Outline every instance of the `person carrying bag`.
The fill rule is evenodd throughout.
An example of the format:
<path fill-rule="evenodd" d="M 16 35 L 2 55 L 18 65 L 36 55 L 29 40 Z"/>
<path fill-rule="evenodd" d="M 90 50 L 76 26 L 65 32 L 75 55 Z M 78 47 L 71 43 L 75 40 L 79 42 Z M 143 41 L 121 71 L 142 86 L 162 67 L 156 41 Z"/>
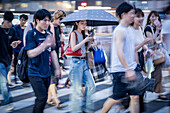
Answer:
<path fill-rule="evenodd" d="M 74 27 L 69 40 L 70 40 L 69 45 L 70 43 L 70 48 L 72 52 L 71 52 L 68 54 L 68 49 L 67 47 L 66 55 L 72 56 L 72 60 L 70 64 L 70 69 L 69 76 L 71 83 L 72 90 L 72 94 L 70 96 L 71 102 L 70 106 L 71 110 L 71 113 L 86 112 L 94 112 L 94 103 L 92 99 L 92 95 L 94 94 L 96 89 L 95 85 L 94 80 L 89 69 L 88 62 L 87 63 L 86 49 L 87 51 L 91 44 L 90 42 L 94 39 L 93 38 L 88 36 L 86 38 L 85 34 L 85 30 L 87 23 L 87 21 L 85 20 L 80 20 L 82 21 L 77 21 L 74 23 Z M 82 92 L 82 84 L 84 85 L 86 89 L 85 92 L 84 100 L 81 100 Z M 81 56 L 78 55 L 77 51 L 81 51 Z M 84 102 L 83 109 L 82 108 L 82 101 Z"/>

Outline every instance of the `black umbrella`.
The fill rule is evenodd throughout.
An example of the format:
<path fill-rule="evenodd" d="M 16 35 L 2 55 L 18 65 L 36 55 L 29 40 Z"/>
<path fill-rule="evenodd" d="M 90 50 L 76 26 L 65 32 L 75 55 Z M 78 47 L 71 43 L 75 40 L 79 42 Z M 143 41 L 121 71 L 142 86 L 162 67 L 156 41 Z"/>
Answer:
<path fill-rule="evenodd" d="M 86 20 L 87 20 L 87 26 L 100 26 L 104 25 L 102 26 L 109 25 L 116 25 L 118 24 L 118 20 L 111 14 L 103 10 L 80 10 L 80 11 L 72 13 L 67 16 L 62 20 L 61 19 L 61 23 L 64 23 L 66 25 L 73 25 L 75 21 Z"/>

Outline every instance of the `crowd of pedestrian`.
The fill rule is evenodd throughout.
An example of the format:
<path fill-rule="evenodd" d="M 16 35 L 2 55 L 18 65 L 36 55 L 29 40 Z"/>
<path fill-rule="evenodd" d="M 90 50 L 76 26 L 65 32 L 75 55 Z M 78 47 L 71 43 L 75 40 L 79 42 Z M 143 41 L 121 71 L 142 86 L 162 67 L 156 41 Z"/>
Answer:
<path fill-rule="evenodd" d="M 64 46 L 64 34 L 60 27 L 60 21 L 67 16 L 64 11 L 60 10 L 55 11 L 52 17 L 47 9 L 39 9 L 34 15 L 33 22 L 27 24 L 28 16 L 24 14 L 20 15 L 19 20 L 20 24 L 16 25 L 12 25 L 12 21 L 15 17 L 11 11 L 5 11 L 3 18 L 3 22 L 0 28 L 0 91 L 3 96 L 3 105 L 6 105 L 6 110 L 13 110 L 12 102 L 12 98 L 10 94 L 9 88 L 14 87 L 10 79 L 11 74 L 14 74 L 14 83 L 18 84 L 16 68 L 18 62 L 17 58 L 22 47 L 25 47 L 25 49 L 29 58 L 28 71 L 28 75 L 30 83 L 22 83 L 23 88 L 32 86 L 36 98 L 32 113 L 42 113 L 46 104 L 53 105 L 60 109 L 66 106 L 57 96 L 57 86 L 62 76 L 63 64 L 61 61 L 65 57 Z M 154 92 L 159 94 L 158 98 L 164 100 L 168 99 L 161 93 L 165 92 L 162 86 L 162 65 L 166 59 L 162 60 L 157 63 L 160 58 L 157 52 L 160 48 L 160 46 L 163 42 L 162 35 L 162 26 L 159 14 L 155 11 L 151 11 L 148 16 L 145 28 L 142 28 L 144 17 L 144 12 L 140 9 L 135 7 L 125 2 L 117 6 L 116 13 L 119 23 L 115 29 L 114 29 L 112 37 L 111 56 L 111 66 L 110 72 L 112 76 L 113 90 L 113 94 L 106 101 L 103 106 L 101 113 L 107 113 L 114 104 L 121 104 L 120 110 L 128 107 L 123 104 L 127 102 L 131 113 L 139 113 L 144 111 L 143 100 L 145 92 L 148 91 Z M 86 34 L 87 20 L 74 21 L 73 29 L 70 34 L 68 44 L 71 49 L 72 56 L 72 60 L 70 61 L 69 78 L 66 84 L 67 85 L 72 88 L 70 98 L 71 101 L 70 106 L 71 113 L 94 113 L 95 106 L 93 100 L 93 95 L 96 89 L 94 78 L 90 70 L 87 58 L 87 52 L 93 46 L 94 40 L 91 34 Z M 151 77 L 147 76 L 146 67 L 146 61 L 153 63 L 154 71 L 150 71 Z M 128 98 L 128 101 L 124 101 Z"/>

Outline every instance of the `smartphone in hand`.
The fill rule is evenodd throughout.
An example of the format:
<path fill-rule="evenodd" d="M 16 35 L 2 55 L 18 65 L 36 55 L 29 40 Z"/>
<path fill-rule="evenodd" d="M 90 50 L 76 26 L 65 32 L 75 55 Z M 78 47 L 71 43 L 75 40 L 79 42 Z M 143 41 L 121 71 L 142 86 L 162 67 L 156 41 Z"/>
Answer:
<path fill-rule="evenodd" d="M 15 48 L 22 42 L 19 40 L 17 41 L 13 41 L 11 44 L 12 47 Z"/>
<path fill-rule="evenodd" d="M 93 37 L 94 33 L 94 32 L 93 28 L 90 32 L 89 37 Z"/>
<path fill-rule="evenodd" d="M 20 44 L 20 43 L 19 39 L 18 41 L 13 41 L 12 43 L 16 44 Z"/>
<path fill-rule="evenodd" d="M 154 23 L 156 26 L 159 26 L 160 24 L 159 20 L 155 20 Z"/>

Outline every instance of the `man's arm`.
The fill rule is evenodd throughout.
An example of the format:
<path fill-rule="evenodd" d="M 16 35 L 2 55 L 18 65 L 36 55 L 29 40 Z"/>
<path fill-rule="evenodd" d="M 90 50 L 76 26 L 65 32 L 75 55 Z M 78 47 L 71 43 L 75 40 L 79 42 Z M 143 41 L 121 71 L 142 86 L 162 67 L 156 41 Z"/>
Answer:
<path fill-rule="evenodd" d="M 52 62 L 55 72 L 55 76 L 59 78 L 61 78 L 61 73 L 60 66 L 59 66 L 57 54 L 55 50 L 54 50 L 51 52 Z"/>
<path fill-rule="evenodd" d="M 129 70 L 131 68 L 129 67 L 124 55 L 123 51 L 124 43 L 125 35 L 123 31 L 117 31 L 115 34 L 115 40 L 117 52 L 118 57 L 122 65 L 123 65 L 126 70 Z"/>
<path fill-rule="evenodd" d="M 124 55 L 123 51 L 124 45 L 125 35 L 123 31 L 117 31 L 115 34 L 115 40 L 117 52 L 118 57 L 121 63 L 124 67 L 126 70 L 126 78 L 129 80 L 135 80 L 136 76 L 134 71 L 132 70 L 131 69 L 128 64 Z"/>
<path fill-rule="evenodd" d="M 41 45 L 33 49 L 27 51 L 28 57 L 31 58 L 38 56 L 40 54 L 50 47 L 52 47 L 52 49 L 55 45 L 54 41 L 56 40 L 54 38 L 51 33 L 50 35 L 48 35 L 46 39 L 45 39 L 43 43 L 41 43 Z"/>
<path fill-rule="evenodd" d="M 43 42 L 41 45 L 31 50 L 28 50 L 27 53 L 29 58 L 31 58 L 35 57 L 39 55 L 46 50 L 46 46 Z"/>

